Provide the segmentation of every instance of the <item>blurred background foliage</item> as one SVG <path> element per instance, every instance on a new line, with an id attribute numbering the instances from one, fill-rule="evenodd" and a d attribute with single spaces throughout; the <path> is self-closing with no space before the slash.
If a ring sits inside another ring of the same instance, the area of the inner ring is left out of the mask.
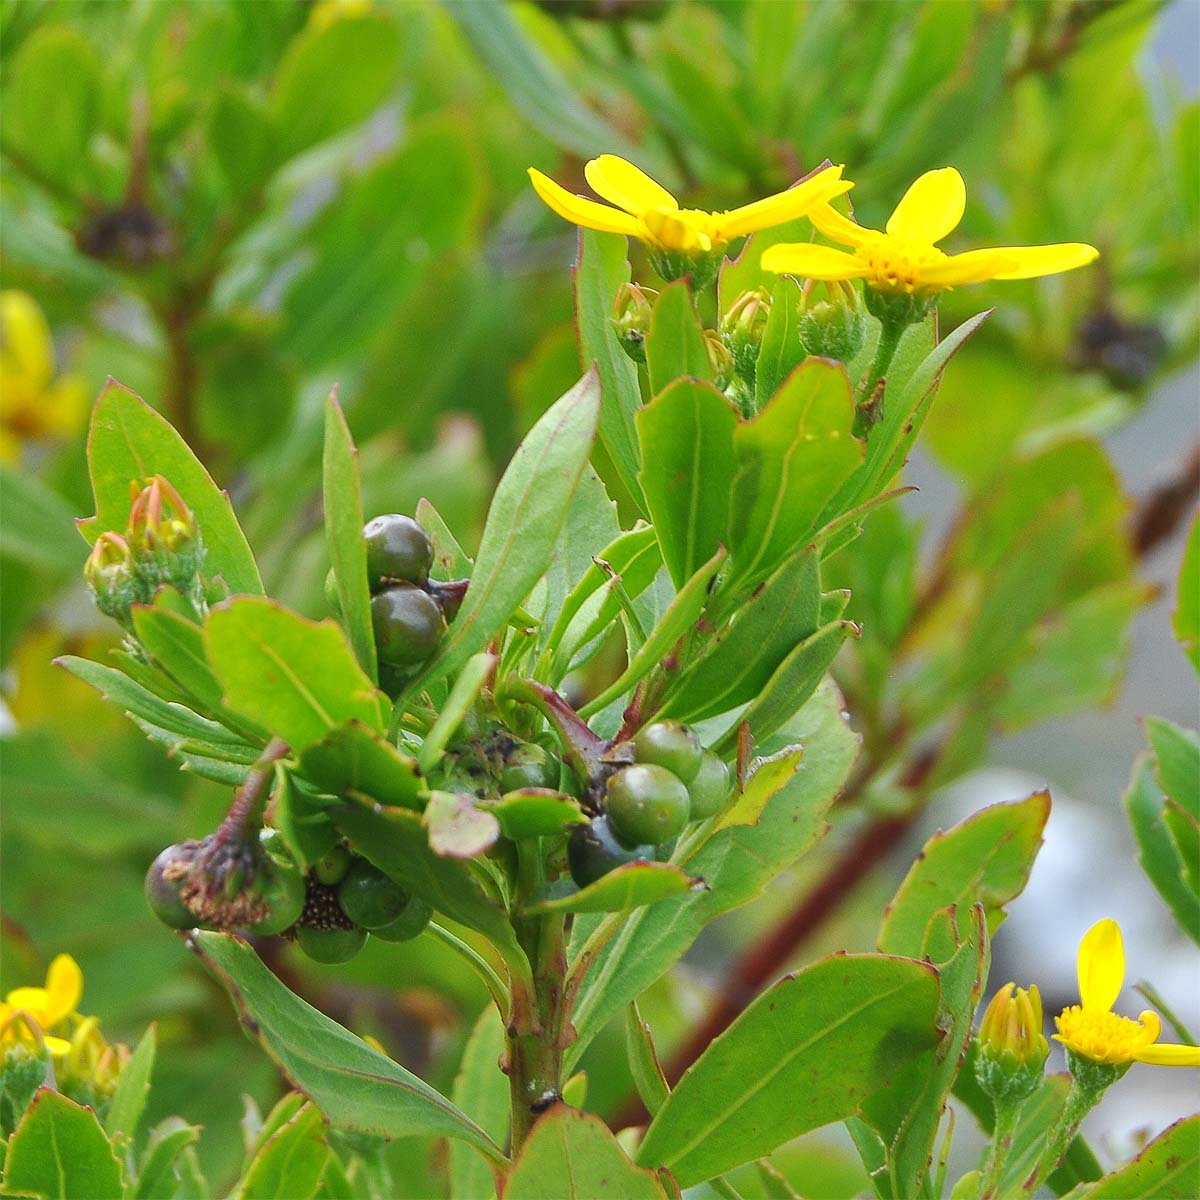
<path id="1" fill-rule="evenodd" d="M 97 696 L 49 664 L 61 652 L 99 656 L 119 638 L 88 604 L 79 577 L 86 547 L 69 523 L 91 512 L 84 458 L 86 402 L 111 374 L 162 408 L 230 492 L 274 596 L 317 616 L 326 565 L 318 494 L 322 398 L 336 383 L 361 452 L 366 511 L 409 511 L 427 495 L 465 543 L 476 538 L 493 481 L 523 430 L 578 374 L 569 271 L 576 235 L 536 201 L 524 173 L 533 164 L 582 191 L 582 161 L 604 150 L 629 156 L 690 203 L 719 209 L 780 189 L 827 158 L 847 165 L 859 220 L 877 226 L 921 171 L 954 162 L 969 182 L 969 209 L 951 248 L 1085 239 L 1102 248 L 1100 267 L 1057 278 L 951 292 L 942 303 L 942 329 L 995 302 L 999 309 L 950 370 L 926 429 L 925 448 L 962 488 L 962 505 L 941 548 L 922 554 L 922 527 L 900 507 L 880 512 L 841 562 L 864 635 L 837 667 L 864 749 L 856 784 L 865 811 L 906 821 L 938 788 L 986 760 L 992 734 L 1110 700 L 1122 676 L 1129 623 L 1150 590 L 1139 581 L 1126 492 L 1148 481 L 1118 479 L 1099 439 L 1137 417 L 1154 386 L 1196 358 L 1200 206 L 1200 111 L 1143 57 L 1161 7 L 1149 0 L 815 3 L 566 0 L 556 3 L 235 0 L 2 0 L 0 453 L 3 682 L 3 965 L 6 981 L 36 979 L 55 952 L 70 951 L 86 971 L 85 1008 L 126 1041 L 155 1018 L 162 1046 L 151 1118 L 177 1111 L 209 1127 L 201 1152 L 215 1181 L 235 1170 L 242 1092 L 266 1106 L 282 1086 L 270 1062 L 248 1049 L 222 996 L 145 911 L 140 876 L 163 844 L 211 830 L 227 799 L 220 787 L 180 771 Z M 447 1089 L 482 994 L 441 944 L 427 937 L 401 947 L 376 945 L 346 968 L 324 969 L 288 956 L 273 964 L 296 990 Z M 657 985 L 643 1010 L 669 1052 L 705 1011 L 705 980 L 802 892 L 803 880 L 785 879 L 756 908 L 720 924 L 697 949 L 703 973 L 685 966 Z M 589 1054 L 589 1107 L 612 1115 L 631 1090 L 619 1053 Z M 396 1195 L 434 1195 L 440 1169 L 425 1145 L 399 1148 Z M 794 1151 L 809 1192 L 857 1185 L 855 1169 L 803 1145 Z M 850 909 L 840 943 L 864 948 L 878 915 Z"/>

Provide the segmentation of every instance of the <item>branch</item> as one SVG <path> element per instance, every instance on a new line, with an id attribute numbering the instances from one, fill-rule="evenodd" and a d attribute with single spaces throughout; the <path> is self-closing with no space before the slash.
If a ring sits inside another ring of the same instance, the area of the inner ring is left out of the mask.
<path id="1" fill-rule="evenodd" d="M 1145 558 L 1173 533 L 1178 525 L 1190 515 L 1200 497 L 1200 443 L 1196 443 L 1174 476 L 1151 492 L 1139 502 L 1131 518 L 1129 534 L 1134 553 L 1140 558 Z"/>

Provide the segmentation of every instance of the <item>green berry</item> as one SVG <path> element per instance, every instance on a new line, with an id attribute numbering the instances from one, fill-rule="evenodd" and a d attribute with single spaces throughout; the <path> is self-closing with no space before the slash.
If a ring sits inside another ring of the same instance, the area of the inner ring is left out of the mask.
<path id="1" fill-rule="evenodd" d="M 391 587 L 371 599 L 372 620 L 378 655 L 382 663 L 397 667 L 413 667 L 427 660 L 436 648 L 445 628 L 444 616 L 436 601 L 420 588 L 408 583 Z"/>
<path id="2" fill-rule="evenodd" d="M 307 956 L 317 962 L 328 964 L 344 963 L 355 957 L 362 949 L 368 939 L 367 931 L 359 927 L 341 928 L 322 928 L 300 925 L 296 931 L 296 943 Z"/>
<path id="3" fill-rule="evenodd" d="M 334 886 L 342 881 L 350 867 L 352 859 L 350 852 L 345 846 L 338 844 L 333 847 L 313 865 L 312 872 L 320 883 L 327 886 Z"/>
<path id="4" fill-rule="evenodd" d="M 501 777 L 501 792 L 509 792 L 524 788 L 555 788 L 559 782 L 557 765 L 543 747 L 533 743 L 524 743 L 519 745 L 507 755 Z"/>
<path id="5" fill-rule="evenodd" d="M 698 821 L 711 817 L 723 811 L 729 798 L 731 787 L 730 773 L 727 765 L 710 751 L 704 750 L 699 770 L 688 786 L 691 805 L 691 820 Z"/>
<path id="6" fill-rule="evenodd" d="M 306 896 L 306 885 L 302 873 L 293 863 L 280 861 L 268 852 L 268 856 L 259 868 L 254 885 L 269 908 L 269 915 L 261 921 L 250 927 L 250 932 L 257 935 L 273 935 L 281 933 L 295 924 L 300 917 L 305 906 Z"/>
<path id="7" fill-rule="evenodd" d="M 345 915 L 355 923 L 369 930 L 374 930 L 389 925 L 401 916 L 409 902 L 409 894 L 389 877 L 364 858 L 356 858 L 338 888 L 338 901 Z"/>
<path id="8" fill-rule="evenodd" d="M 635 757 L 638 763 L 654 765 L 664 768 L 676 776 L 685 784 L 689 783 L 699 770 L 702 750 L 699 740 L 691 728 L 676 721 L 658 721 L 643 727 L 633 739 Z"/>
<path id="9" fill-rule="evenodd" d="M 653 848 L 645 845 L 630 850 L 615 837 L 608 817 L 598 816 L 588 824 L 573 826 L 568 841 L 568 860 L 573 881 L 581 888 L 595 882 L 616 868 L 631 862 L 650 860 L 653 856 Z"/>
<path id="10" fill-rule="evenodd" d="M 364 526 L 363 537 L 366 544 L 367 569 L 372 591 L 377 591 L 391 583 L 399 581 L 420 585 L 426 582 L 433 559 L 433 549 L 428 537 L 418 523 L 411 518 L 400 514 L 385 514 L 374 518 Z"/>
<path id="11" fill-rule="evenodd" d="M 370 930 L 372 935 L 388 942 L 403 942 L 413 939 L 425 930 L 433 915 L 433 909 L 425 900 L 411 895 L 402 913 L 388 925 Z"/>
<path id="12" fill-rule="evenodd" d="M 156 858 L 147 872 L 144 884 L 144 892 L 148 903 L 155 916 L 167 926 L 174 929 L 185 929 L 194 927 L 199 923 L 197 918 L 185 904 L 180 894 L 183 879 L 170 879 L 164 876 L 164 869 L 179 860 L 181 849 L 178 845 L 173 845 L 163 850 Z"/>
<path id="13" fill-rule="evenodd" d="M 680 779 L 666 768 L 651 764 L 635 764 L 617 772 L 608 780 L 606 796 L 607 810 L 613 833 L 627 846 L 656 845 L 669 841 L 682 831 L 689 819 L 690 805 L 687 789 Z"/>

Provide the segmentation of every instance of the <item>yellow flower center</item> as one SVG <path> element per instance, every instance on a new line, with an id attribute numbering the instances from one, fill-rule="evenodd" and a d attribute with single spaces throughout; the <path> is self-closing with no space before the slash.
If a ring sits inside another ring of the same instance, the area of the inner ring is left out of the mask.
<path id="1" fill-rule="evenodd" d="M 877 232 L 856 249 L 857 256 L 866 263 L 871 272 L 868 282 L 879 291 L 911 293 L 923 286 L 922 274 L 924 268 L 946 256 L 932 244 L 897 238 L 887 234 Z"/>
<path id="2" fill-rule="evenodd" d="M 1056 1039 L 1078 1054 L 1094 1061 L 1121 1064 L 1134 1062 L 1138 1053 L 1156 1041 L 1161 1030 L 1161 1021 L 1153 1012 L 1144 1012 L 1138 1021 L 1123 1017 L 1111 1011 L 1088 1010 L 1079 1005 L 1067 1007 L 1055 1020 L 1058 1031 Z"/>
<path id="3" fill-rule="evenodd" d="M 681 251 L 689 254 L 707 253 L 725 242 L 718 235 L 718 220 L 720 215 L 701 210 L 656 208 L 645 210 L 641 215 L 641 220 L 656 243 L 664 249 Z"/>

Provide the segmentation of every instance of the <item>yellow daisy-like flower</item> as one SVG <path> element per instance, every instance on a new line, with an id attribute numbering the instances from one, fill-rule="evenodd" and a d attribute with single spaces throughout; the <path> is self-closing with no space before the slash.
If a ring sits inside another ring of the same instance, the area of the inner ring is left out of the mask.
<path id="1" fill-rule="evenodd" d="M 71 956 L 60 953 L 50 965 L 44 987 L 21 987 L 11 990 L 0 1004 L 0 1044 L 28 1039 L 29 1031 L 27 1021 L 34 1022 L 42 1034 L 48 1050 L 56 1057 L 66 1056 L 71 1049 L 71 1042 L 49 1032 L 65 1023 L 75 1011 L 82 995 L 83 979 L 79 966 Z"/>
<path id="2" fill-rule="evenodd" d="M 862 279 L 879 292 L 895 294 L 930 293 L 959 285 L 997 279 L 1016 280 L 1064 272 L 1093 262 L 1100 253 L 1092 246 L 1080 243 L 980 249 L 950 256 L 934 246 L 958 226 L 966 205 L 965 183 L 956 168 L 948 167 L 928 172 L 912 184 L 888 220 L 884 231 L 864 228 L 824 203 L 807 214 L 815 226 L 830 239 L 852 248 L 853 253 L 810 243 L 784 243 L 766 249 L 760 262 L 764 270 L 827 281 Z"/>
<path id="3" fill-rule="evenodd" d="M 49 327 L 39 306 L 28 294 L 16 290 L 0 291 L 0 461 L 11 463 L 19 461 L 23 447 L 28 443 L 68 435 L 81 428 L 86 416 L 87 400 L 84 381 L 76 376 L 64 376 L 56 380 L 53 346 Z"/>
<path id="4" fill-rule="evenodd" d="M 585 164 L 586 181 L 608 205 L 569 192 L 538 170 L 530 167 L 529 174 L 538 196 L 558 215 L 581 227 L 637 237 L 654 250 L 698 257 L 721 251 L 732 239 L 810 214 L 813 209 L 848 191 L 854 184 L 841 178 L 843 166 L 829 166 L 787 190 L 731 211 L 717 212 L 681 208 L 675 197 L 637 167 L 616 155 L 604 154 Z"/>
<path id="5" fill-rule="evenodd" d="M 1123 941 L 1118 923 L 1105 918 L 1092 926 L 1082 939 L 1078 954 L 1077 967 L 1081 1004 L 1067 1007 L 1055 1020 L 1058 1031 L 1053 1037 L 1079 1056 L 1098 1062 L 1121 1065 L 1139 1062 L 1167 1066 L 1200 1066 L 1200 1048 L 1183 1045 L 1157 1043 L 1162 1026 L 1159 1016 L 1152 1011 L 1143 1011 L 1136 1022 L 1111 1011 L 1121 989 L 1125 968 Z"/>

